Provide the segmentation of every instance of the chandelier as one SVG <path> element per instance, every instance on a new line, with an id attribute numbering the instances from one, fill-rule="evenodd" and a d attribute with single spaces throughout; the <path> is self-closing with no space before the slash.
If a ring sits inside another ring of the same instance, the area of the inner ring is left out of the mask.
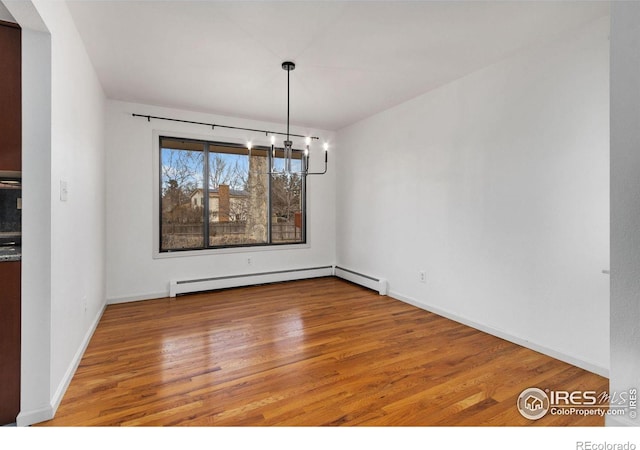
<path id="1" fill-rule="evenodd" d="M 207 126 L 214 130 L 217 128 L 263 133 L 267 136 L 271 135 L 271 165 L 268 174 L 299 174 L 304 176 L 309 175 L 321 175 L 327 173 L 328 161 L 328 150 L 329 146 L 327 142 L 323 143 L 324 157 L 324 170 L 321 172 L 309 172 L 310 148 L 311 142 L 320 138 L 313 136 L 307 136 L 290 133 L 290 72 L 295 69 L 295 63 L 290 61 L 284 61 L 282 64 L 282 69 L 287 71 L 287 127 L 286 134 L 281 132 L 234 126 L 202 122 L 143 114 L 132 113 L 132 117 L 139 117 L 146 118 L 149 122 L 153 119 Z M 304 138 L 305 144 L 304 152 L 300 157 L 303 163 L 302 170 L 298 172 L 292 171 L 292 162 L 294 150 L 291 137 L 295 137 Z M 276 135 L 287 135 L 283 143 L 284 163 L 284 167 L 282 171 L 278 171 L 274 170 L 274 161 L 276 158 L 276 146 L 275 148 Z M 247 141 L 248 154 L 251 156 L 252 143 Z"/>
<path id="2" fill-rule="evenodd" d="M 280 174 L 284 173 L 289 174 L 314 175 L 321 175 L 327 173 L 328 159 L 328 143 L 323 143 L 324 157 L 324 170 L 321 172 L 309 172 L 310 150 L 311 141 L 318 139 L 317 137 L 305 136 L 305 143 L 304 154 L 300 157 L 303 162 L 302 170 L 299 172 L 292 171 L 293 147 L 292 136 L 303 137 L 299 135 L 292 135 L 290 132 L 290 72 L 295 69 L 295 63 L 290 61 L 284 61 L 281 68 L 287 72 L 287 121 L 286 138 L 283 143 L 284 167 L 282 171 L 276 171 L 274 167 L 274 162 L 276 158 L 276 148 L 275 146 L 276 138 L 275 134 L 271 134 L 271 165 L 269 174 Z M 251 141 L 247 145 L 250 154 L 251 150 Z"/>

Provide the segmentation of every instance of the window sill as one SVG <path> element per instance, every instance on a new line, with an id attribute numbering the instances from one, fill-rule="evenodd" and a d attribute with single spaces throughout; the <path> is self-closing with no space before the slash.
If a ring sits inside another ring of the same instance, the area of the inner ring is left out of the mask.
<path id="1" fill-rule="evenodd" d="M 310 243 L 302 243 L 300 244 L 289 244 L 271 245 L 247 247 L 235 247 L 214 249 L 198 250 L 191 250 L 168 252 L 159 252 L 155 249 L 152 258 L 155 259 L 160 259 L 177 258 L 203 256 L 211 256 L 231 254 L 242 253 L 257 253 L 271 251 L 284 251 L 291 250 L 310 249 Z"/>

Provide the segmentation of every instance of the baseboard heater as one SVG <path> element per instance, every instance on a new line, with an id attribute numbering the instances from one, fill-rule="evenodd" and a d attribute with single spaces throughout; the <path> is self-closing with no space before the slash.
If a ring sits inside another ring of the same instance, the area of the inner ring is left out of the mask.
<path id="1" fill-rule="evenodd" d="M 261 284 L 321 277 L 333 276 L 333 266 L 316 267 L 266 272 L 248 274 L 235 275 L 185 280 L 176 280 L 170 281 L 170 297 L 175 297 L 179 294 L 198 292 Z"/>
<path id="2" fill-rule="evenodd" d="M 379 292 L 380 295 L 387 295 L 388 286 L 386 280 L 382 279 L 359 273 L 355 271 L 341 267 L 335 265 L 334 272 L 335 276 L 352 282 Z"/>

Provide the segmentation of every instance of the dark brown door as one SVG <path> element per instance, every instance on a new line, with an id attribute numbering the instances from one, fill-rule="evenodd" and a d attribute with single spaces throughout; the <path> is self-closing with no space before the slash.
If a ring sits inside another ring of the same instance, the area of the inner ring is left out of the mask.
<path id="1" fill-rule="evenodd" d="M 21 29 L 16 25 L 0 21 L 0 171 L 21 171 L 21 134 L 22 130 L 21 123 Z"/>
<path id="2" fill-rule="evenodd" d="M 18 260 L 11 262 L 0 262 L 0 425 L 14 423 L 20 408 L 20 361 L 21 299 L 21 264 Z"/>

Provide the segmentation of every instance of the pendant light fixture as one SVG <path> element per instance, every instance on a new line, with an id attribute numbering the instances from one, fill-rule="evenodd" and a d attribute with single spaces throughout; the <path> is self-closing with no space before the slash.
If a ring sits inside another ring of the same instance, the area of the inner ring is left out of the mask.
<path id="1" fill-rule="evenodd" d="M 132 116 L 137 117 L 146 118 L 149 123 L 152 119 L 206 126 L 212 129 L 221 128 L 235 130 L 241 130 L 258 133 L 263 133 L 267 136 L 271 135 L 271 166 L 268 174 L 291 174 L 296 173 L 304 176 L 309 175 L 321 175 L 327 173 L 328 161 L 328 143 L 323 143 L 324 157 L 324 170 L 321 172 L 309 172 L 310 149 L 311 141 L 320 139 L 315 136 L 306 136 L 290 133 L 290 72 L 296 68 L 295 63 L 291 61 L 284 61 L 282 64 L 282 69 L 287 71 L 287 123 L 286 138 L 284 141 L 283 150 L 285 163 L 283 171 L 274 171 L 274 162 L 276 155 L 275 140 L 276 142 L 276 135 L 285 135 L 285 133 L 281 132 L 212 123 L 194 121 L 172 118 L 133 113 Z M 305 146 L 303 154 L 301 158 L 304 162 L 301 172 L 292 172 L 293 145 L 292 137 L 305 138 Z M 251 156 L 251 152 L 253 145 L 250 140 L 247 144 L 248 155 Z"/>
<path id="2" fill-rule="evenodd" d="M 290 173 L 291 171 L 292 146 L 293 144 L 290 138 L 290 125 L 289 121 L 290 117 L 290 72 L 295 70 L 295 64 L 290 61 L 286 61 L 282 63 L 282 68 L 287 71 L 287 137 L 284 143 L 285 172 Z"/>
<path id="3" fill-rule="evenodd" d="M 281 68 L 287 72 L 287 123 L 286 138 L 283 143 L 284 163 L 284 167 L 283 172 L 287 174 L 297 173 L 304 175 L 321 175 L 327 173 L 328 157 L 328 145 L 325 141 L 323 145 L 324 153 L 324 171 L 320 172 L 309 172 L 310 148 L 311 141 L 318 138 L 305 136 L 305 148 L 304 153 L 301 157 L 304 161 L 304 165 L 301 172 L 292 172 L 293 144 L 290 133 L 290 72 L 296 69 L 295 63 L 291 61 L 284 61 Z M 275 136 L 271 135 L 271 174 L 278 174 L 283 173 L 275 171 L 273 167 L 276 153 L 275 150 Z"/>

